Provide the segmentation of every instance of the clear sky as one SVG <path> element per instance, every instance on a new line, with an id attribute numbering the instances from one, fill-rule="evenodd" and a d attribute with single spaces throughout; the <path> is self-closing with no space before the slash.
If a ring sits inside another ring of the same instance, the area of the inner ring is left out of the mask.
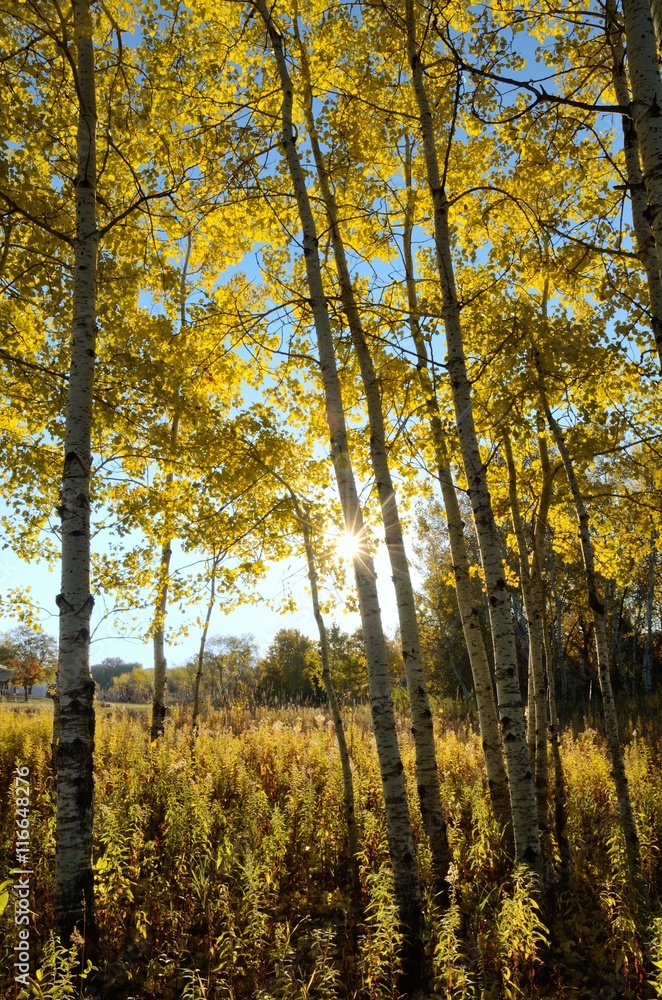
<path id="1" fill-rule="evenodd" d="M 297 605 L 296 613 L 284 614 L 272 609 L 263 601 L 256 604 L 251 603 L 225 614 L 216 608 L 211 620 L 209 635 L 236 635 L 247 633 L 254 635 L 261 652 L 265 651 L 277 631 L 282 628 L 294 628 L 314 638 L 318 636 L 308 592 L 305 559 L 301 558 L 273 565 L 266 578 L 258 584 L 260 596 L 276 605 L 290 589 Z M 10 588 L 31 589 L 32 602 L 39 608 L 38 618 L 44 631 L 57 638 L 58 623 L 55 597 L 59 591 L 59 566 L 52 570 L 43 562 L 25 563 L 9 549 L 0 551 L 0 594 L 4 597 Z M 109 620 L 103 621 L 103 599 L 97 593 L 93 621 L 92 663 L 97 663 L 110 656 L 118 656 L 128 662 L 137 661 L 148 667 L 152 665 L 152 644 L 130 636 L 131 624 L 127 621 L 126 630 L 113 628 Z M 386 549 L 381 545 L 376 558 L 376 569 L 385 630 L 392 636 L 398 619 Z M 167 648 L 167 659 L 170 666 L 178 665 L 197 653 L 201 631 L 194 626 L 187 636 L 181 636 Z M 206 609 L 202 603 L 187 608 L 185 614 L 172 610 L 167 621 L 176 628 L 205 614 Z M 335 620 L 345 631 L 352 631 L 361 624 L 358 612 L 346 613 L 340 602 L 328 621 Z M 0 631 L 7 631 L 19 623 L 17 618 L 0 616 Z M 177 549 L 173 553 L 173 569 L 177 568 Z"/>

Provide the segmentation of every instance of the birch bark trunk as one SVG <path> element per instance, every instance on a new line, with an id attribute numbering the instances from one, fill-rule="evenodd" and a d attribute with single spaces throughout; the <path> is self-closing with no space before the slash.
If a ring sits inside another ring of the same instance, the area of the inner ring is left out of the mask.
<path id="1" fill-rule="evenodd" d="M 545 592 L 543 582 L 543 568 L 545 561 L 545 550 L 549 533 L 549 509 L 552 497 L 553 482 L 558 466 L 553 469 L 550 462 L 543 416 L 537 415 L 538 447 L 541 462 L 542 482 L 541 495 L 536 513 L 533 539 L 534 543 L 531 566 L 531 579 L 534 597 L 540 609 L 543 634 L 548 701 L 549 742 L 551 746 L 554 769 L 554 813 L 555 831 L 560 858 L 559 876 L 561 885 L 566 885 L 569 877 L 570 855 L 569 843 L 566 835 L 567 815 L 566 789 L 560 749 L 559 723 L 556 704 L 556 685 L 551 642 L 546 612 Z"/>
<path id="2" fill-rule="evenodd" d="M 321 148 L 313 112 L 313 99 L 307 55 L 297 32 L 301 58 L 305 118 L 321 193 L 327 216 L 342 304 L 361 375 L 368 415 L 370 456 L 377 489 L 396 598 L 405 677 L 409 696 L 416 761 L 417 788 L 423 825 L 430 844 L 433 874 L 436 892 L 447 899 L 449 887 L 446 881 L 450 859 L 445 820 L 442 809 L 432 713 L 430 708 L 413 589 L 395 492 L 388 462 L 381 393 L 367 343 L 350 273 L 339 223 L 337 205 Z"/>
<path id="3" fill-rule="evenodd" d="M 203 630 L 201 636 L 196 674 L 194 688 L 194 697 L 192 717 L 192 730 L 197 733 L 197 718 L 199 713 L 200 703 L 200 689 L 203 667 L 204 655 L 209 625 L 215 602 L 215 593 L 216 571 L 220 558 L 220 554 L 213 554 L 210 576 L 210 595 Z"/>
<path id="4" fill-rule="evenodd" d="M 59 702 L 59 696 L 57 688 L 57 680 L 52 690 L 48 690 L 48 696 L 52 698 L 53 704 L 53 717 L 51 747 L 51 760 L 54 779 L 57 779 L 57 755 L 59 740 L 60 723 L 59 718 L 60 713 Z"/>
<path id="5" fill-rule="evenodd" d="M 500 548 L 484 466 L 481 460 L 473 416 L 471 388 L 466 368 L 459 308 L 455 286 L 448 221 L 448 204 L 439 169 L 432 117 L 425 86 L 423 67 L 417 42 L 413 0 L 407 0 L 406 11 L 408 54 L 423 143 L 428 181 L 433 202 L 436 257 L 441 287 L 448 353 L 448 366 L 465 472 L 478 536 L 486 583 L 494 648 L 498 707 L 509 782 L 516 858 L 540 872 L 542 861 L 533 776 L 526 739 L 524 714 L 518 676 L 514 631 Z"/>
<path id="6" fill-rule="evenodd" d="M 172 539 L 170 536 L 162 545 L 159 568 L 157 598 L 153 626 L 154 676 L 154 683 L 150 737 L 153 742 L 163 736 L 166 712 L 165 699 L 165 690 L 167 663 L 165 652 L 165 628 L 169 583 L 169 570 L 172 553 Z M 170 455 L 174 454 L 178 440 L 180 416 L 177 410 L 171 426 L 170 445 Z M 174 482 L 174 472 L 167 473 L 165 482 L 167 487 Z"/>
<path id="7" fill-rule="evenodd" d="M 287 486 L 301 530 L 304 542 L 314 615 L 318 629 L 322 664 L 322 678 L 333 722 L 342 766 L 344 798 L 344 810 L 348 836 L 350 875 L 355 912 L 360 913 L 362 906 L 358 859 L 359 849 L 359 838 L 355 812 L 355 801 L 350 758 L 339 704 L 332 679 L 330 665 L 330 651 L 326 627 L 319 603 L 318 582 L 314 551 L 309 526 L 309 522 L 292 490 Z"/>
<path id="8" fill-rule="evenodd" d="M 527 724 L 526 733 L 527 744 L 531 761 L 535 771 L 536 749 L 536 709 L 535 696 L 534 673 L 530 646 L 529 646 L 527 662 L 527 703 L 526 720 Z"/>
<path id="9" fill-rule="evenodd" d="M 589 604 L 594 625 L 600 687 L 602 693 L 606 740 L 611 762 L 621 826 L 624 836 L 627 860 L 631 881 L 643 906 L 647 903 L 647 896 L 641 868 L 640 846 L 633 814 L 622 748 L 620 741 L 608 659 L 608 648 L 605 619 L 605 607 L 600 597 L 588 511 L 579 484 L 562 429 L 552 414 L 547 395 L 542 365 L 538 350 L 534 347 L 534 355 L 538 376 L 538 388 L 543 410 L 549 427 L 561 457 L 572 495 L 579 527 L 579 532 Z M 543 300 L 543 316 L 546 316 L 546 296 Z"/>
<path id="10" fill-rule="evenodd" d="M 619 605 L 619 611 L 617 619 L 615 621 L 615 635 L 614 639 L 615 657 L 619 681 L 622 688 L 625 689 L 626 685 L 626 678 L 622 652 L 622 627 L 624 604 L 628 589 L 628 587 L 624 587 Z"/>
<path id="11" fill-rule="evenodd" d="M 542 608 L 535 598 L 529 563 L 529 556 L 525 530 L 519 506 L 516 472 L 509 435 L 505 433 L 503 437 L 504 451 L 507 463 L 509 484 L 509 496 L 513 526 L 519 552 L 519 571 L 529 638 L 529 667 L 533 696 L 533 716 L 531 720 L 534 735 L 535 787 L 539 830 L 546 832 L 548 828 L 547 815 L 548 771 L 547 724 L 547 694 L 545 684 L 543 655 L 544 641 L 542 633 Z"/>
<path id="12" fill-rule="evenodd" d="M 638 256 L 644 268 L 649 292 L 650 321 L 659 359 L 662 366 L 662 282 L 655 243 L 646 212 L 647 208 L 646 193 L 640 162 L 637 132 L 632 118 L 628 115 L 621 115 L 623 143 L 628 191 L 630 196 L 634 229 Z M 617 104 L 629 108 L 631 100 L 625 65 L 625 54 L 620 27 L 617 20 L 616 0 L 606 0 L 606 30 L 612 56 L 612 77 Z"/>
<path id="13" fill-rule="evenodd" d="M 646 611 L 647 638 L 642 668 L 642 681 L 644 694 L 652 694 L 652 626 L 654 591 L 654 583 L 656 556 L 656 549 L 653 546 L 649 555 L 647 600 Z"/>
<path id="14" fill-rule="evenodd" d="M 408 136 L 406 142 L 405 179 L 407 188 L 403 240 L 403 253 L 408 306 L 408 324 L 417 354 L 417 372 L 427 411 L 444 507 L 446 514 L 457 603 L 470 662 L 479 718 L 479 723 L 491 801 L 497 821 L 504 832 L 505 843 L 512 842 L 512 819 L 508 783 L 504 760 L 491 675 L 480 622 L 480 612 L 473 599 L 470 571 L 463 522 L 452 475 L 435 387 L 430 373 L 427 349 L 420 325 L 412 244 L 412 234 L 414 222 L 414 193 L 411 181 L 411 154 Z"/>
<path id="15" fill-rule="evenodd" d="M 165 652 L 165 623 L 167 608 L 169 581 L 169 570 L 172 552 L 172 536 L 162 544 L 158 580 L 157 598 L 153 626 L 154 678 L 154 687 L 152 707 L 151 734 L 152 742 L 163 735 L 166 712 L 165 699 L 165 690 L 167 663 Z M 185 347 L 185 337 L 187 326 L 187 279 L 192 247 L 192 236 L 190 232 L 186 239 L 186 249 L 182 266 L 180 288 L 180 320 L 179 339 L 183 342 L 181 347 Z M 174 457 L 178 441 L 181 415 L 180 388 L 178 386 L 170 435 L 169 450 L 170 457 Z M 173 484 L 175 474 L 171 471 L 166 477 L 166 488 Z"/>
<path id="16" fill-rule="evenodd" d="M 611 612 L 611 617 L 610 621 L 611 627 L 610 631 L 611 637 L 609 655 L 610 662 L 616 669 L 616 675 L 618 679 L 617 690 L 621 683 L 621 673 L 619 664 L 618 647 L 618 635 L 619 631 L 618 620 L 618 590 L 615 579 L 607 580 L 606 589 L 607 605 Z M 607 617 L 609 621 L 609 613 Z"/>
<path id="17" fill-rule="evenodd" d="M 372 557 L 366 547 L 354 559 L 354 569 L 366 654 L 372 716 L 385 806 L 387 834 L 400 922 L 404 932 L 402 991 L 412 993 L 421 986 L 423 961 L 422 926 L 422 899 L 390 688 L 386 647 L 383 632 Z M 281 141 L 292 183 L 303 234 L 303 251 L 323 384 L 331 453 L 347 532 L 365 538 L 364 524 L 349 454 L 343 405 L 328 308 L 323 286 L 316 228 L 297 146 L 292 117 L 293 88 L 286 61 L 282 37 L 264 0 L 253 0 L 253 5 L 263 20 L 274 56 L 282 92 L 281 121 Z"/>
<path id="18" fill-rule="evenodd" d="M 357 915 L 362 911 L 361 887 L 358 861 L 359 849 L 359 838 L 355 812 L 355 801 L 351 763 L 340 706 L 333 682 L 331 671 L 331 657 L 327 629 L 320 607 L 318 580 L 314 548 L 310 528 L 310 514 L 304 511 L 295 492 L 286 480 L 256 455 L 255 457 L 259 465 L 282 484 L 289 494 L 295 516 L 301 530 L 306 558 L 314 615 L 318 629 L 322 667 L 322 678 L 332 718 L 341 761 L 343 777 L 343 800 L 348 839 L 353 904 Z"/>
<path id="19" fill-rule="evenodd" d="M 646 214 L 654 240 L 658 271 L 662 269 L 662 80 L 660 76 L 651 10 L 648 0 L 623 0 L 623 9 L 627 47 L 628 70 L 632 92 L 631 113 L 639 145 L 647 203 Z"/>
<path id="20" fill-rule="evenodd" d="M 662 0 L 650 0 L 651 13 L 655 37 L 656 38 L 658 57 L 658 62 L 662 51 Z"/>
<path id="21" fill-rule="evenodd" d="M 561 684 L 561 695 L 564 700 L 567 696 L 568 691 L 567 680 L 567 674 L 565 666 L 565 659 L 563 645 L 563 603 L 556 586 L 556 578 L 555 567 L 556 559 L 553 545 L 550 545 L 549 555 L 550 585 L 555 611 L 555 634 L 559 667 L 559 673 Z"/>
<path id="22" fill-rule="evenodd" d="M 96 278 L 99 237 L 96 218 L 96 105 L 93 24 L 88 0 L 73 0 L 78 107 L 76 183 L 75 188 L 76 233 L 74 246 L 73 327 L 67 398 L 64 457 L 59 513 L 62 529 L 61 591 L 57 598 L 59 616 L 58 698 L 59 702 L 59 737 L 57 751 L 55 881 L 56 930 L 63 944 L 68 947 L 74 929 L 85 938 L 86 957 L 92 956 L 98 939 L 93 896 L 92 840 L 93 822 L 94 683 L 89 666 L 90 621 L 93 599 L 90 589 L 90 509 L 91 439 L 96 332 Z"/>
<path id="23" fill-rule="evenodd" d="M 549 738 L 554 766 L 554 827 L 560 857 L 559 878 L 561 886 L 567 886 L 570 870 L 570 848 L 566 833 L 567 821 L 567 799 L 564 772 L 560 750 L 560 728 L 557 711 L 555 681 L 553 665 L 552 646 L 545 616 L 544 615 L 545 651 L 545 663 L 547 683 L 549 720 Z"/>

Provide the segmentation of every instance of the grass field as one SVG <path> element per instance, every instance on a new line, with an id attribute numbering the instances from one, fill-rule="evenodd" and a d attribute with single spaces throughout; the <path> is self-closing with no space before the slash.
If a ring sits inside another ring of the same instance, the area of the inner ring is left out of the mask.
<path id="1" fill-rule="evenodd" d="M 146 706 L 99 708 L 97 725 L 95 865 L 104 995 L 115 998 L 222 998 L 226 1000 L 281 998 L 396 998 L 397 934 L 375 750 L 366 708 L 347 715 L 362 847 L 361 867 L 364 913 L 358 919 L 350 907 L 347 847 L 343 825 L 341 770 L 328 713 L 316 709 L 244 710 L 240 707 L 209 715 L 196 741 L 176 709 L 161 742 L 150 746 Z M 479 740 L 468 721 L 439 715 L 438 756 L 453 856 L 453 905 L 444 913 L 426 898 L 427 942 L 437 997 L 485 1000 L 525 997 L 595 998 L 659 996 L 653 974 L 645 982 L 640 935 L 636 931 L 606 754 L 595 730 L 565 735 L 562 750 L 568 794 L 568 833 L 572 853 L 569 885 L 555 883 L 556 844 L 548 837 L 548 891 L 544 915 L 529 898 L 526 875 L 509 871 L 490 812 Z M 2 800 L 0 883 L 13 867 L 13 772 L 18 763 L 30 768 L 31 798 L 33 987 L 22 996 L 66 997 L 66 954 L 53 948 L 54 791 L 50 755 L 50 704 L 0 705 L 0 789 Z M 647 880 L 656 914 L 662 889 L 662 748 L 656 740 L 633 737 L 626 755 Z M 429 860 L 422 837 L 413 774 L 413 749 L 404 714 L 400 714 L 400 734 L 423 882 L 428 886 Z M 16 933 L 11 898 L 0 920 L 3 997 L 15 997 L 11 957 Z M 654 920 L 646 945 L 657 958 Z M 61 985 L 53 986 L 56 967 Z"/>

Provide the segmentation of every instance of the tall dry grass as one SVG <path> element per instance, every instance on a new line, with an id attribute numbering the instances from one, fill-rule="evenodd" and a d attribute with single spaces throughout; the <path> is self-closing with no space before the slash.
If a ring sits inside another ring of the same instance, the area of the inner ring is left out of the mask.
<path id="1" fill-rule="evenodd" d="M 159 743 L 150 745 L 148 713 L 117 707 L 99 709 L 97 726 L 95 863 L 103 993 L 116 999 L 170 998 L 327 1000 L 352 997 L 368 1000 L 397 997 L 398 938 L 375 749 L 366 706 L 346 711 L 362 847 L 360 861 L 365 910 L 358 924 L 351 909 L 346 836 L 343 826 L 341 771 L 329 715 L 320 709 L 231 707 L 207 716 L 195 741 L 183 713 L 174 712 Z M 568 789 L 568 833 L 573 857 L 569 886 L 554 886 L 555 845 L 551 836 L 546 846 L 550 858 L 546 912 L 533 900 L 526 872 L 510 870 L 489 805 L 479 739 L 466 714 L 442 705 L 438 717 L 438 756 L 453 859 L 451 908 L 442 913 L 427 893 L 426 937 L 436 997 L 486 1000 L 526 997 L 654 997 L 656 966 L 646 984 L 607 757 L 596 730 L 564 734 L 562 752 Z M 31 997 L 68 997 L 67 953 L 53 943 L 54 786 L 50 760 L 50 712 L 2 705 L 0 709 L 0 883 L 12 867 L 12 773 L 18 763 L 30 766 L 32 792 L 33 910 L 32 943 L 37 958 Z M 662 772 L 659 742 L 635 736 L 628 747 L 628 767 L 646 876 L 656 914 L 662 891 Z M 429 859 L 416 803 L 413 747 L 404 706 L 397 715 L 422 880 L 429 887 Z M 3 996 L 14 997 L 10 956 L 15 940 L 11 900 L 0 919 Z"/>

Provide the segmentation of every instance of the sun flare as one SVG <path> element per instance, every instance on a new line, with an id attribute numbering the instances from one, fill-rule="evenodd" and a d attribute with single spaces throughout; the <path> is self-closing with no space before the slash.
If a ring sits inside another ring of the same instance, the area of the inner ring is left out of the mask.
<path id="1" fill-rule="evenodd" d="M 336 549 L 340 557 L 345 561 L 350 562 L 361 552 L 362 540 L 360 534 L 352 534 L 348 532 L 343 532 L 336 540 Z"/>

